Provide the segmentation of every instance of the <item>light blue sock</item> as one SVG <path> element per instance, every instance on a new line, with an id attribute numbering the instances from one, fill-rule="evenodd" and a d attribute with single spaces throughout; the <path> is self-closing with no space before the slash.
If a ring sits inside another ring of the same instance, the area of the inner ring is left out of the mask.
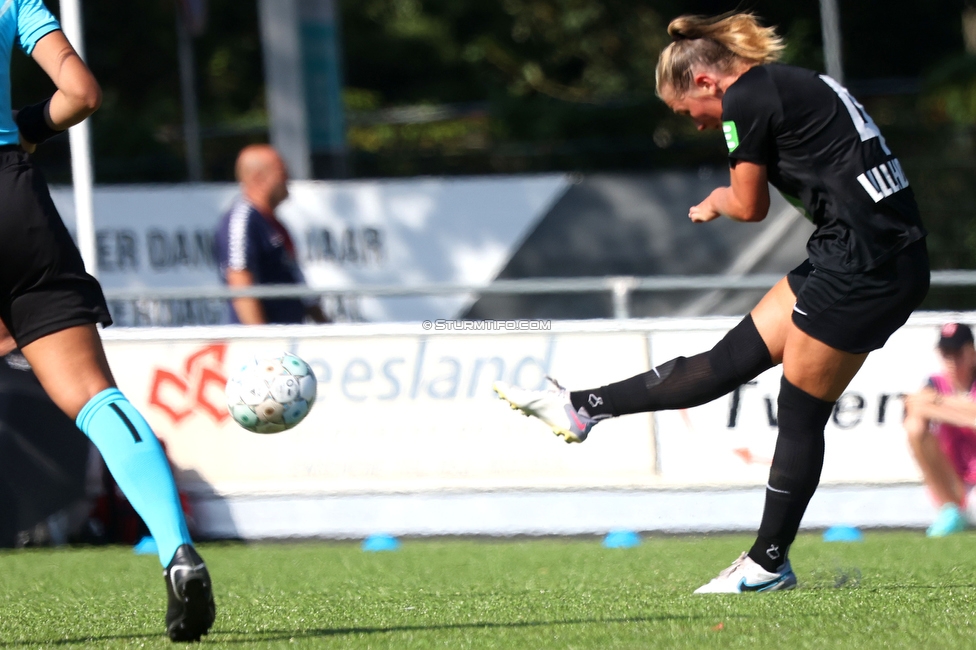
<path id="1" fill-rule="evenodd" d="M 162 447 L 147 422 L 118 389 L 109 388 L 96 395 L 83 408 L 77 417 L 76 424 L 96 445 L 116 482 L 134 509 L 144 520 L 157 544 L 161 563 L 167 567 L 179 545 L 192 543 L 186 524 L 172 472 Z"/>

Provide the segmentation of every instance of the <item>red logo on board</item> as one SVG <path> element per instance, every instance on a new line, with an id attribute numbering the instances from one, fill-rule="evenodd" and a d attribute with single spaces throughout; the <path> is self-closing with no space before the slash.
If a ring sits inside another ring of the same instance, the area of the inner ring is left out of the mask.
<path id="1" fill-rule="evenodd" d="M 219 423 L 229 416 L 224 402 L 224 390 L 227 380 L 223 371 L 226 344 L 213 344 L 199 350 L 186 358 L 181 375 L 166 369 L 157 368 L 154 373 L 148 403 L 157 407 L 167 414 L 176 425 L 195 411 L 203 411 Z"/>

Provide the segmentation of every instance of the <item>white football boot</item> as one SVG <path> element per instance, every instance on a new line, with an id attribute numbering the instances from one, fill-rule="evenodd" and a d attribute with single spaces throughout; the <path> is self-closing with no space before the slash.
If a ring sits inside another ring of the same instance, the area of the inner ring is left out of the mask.
<path id="1" fill-rule="evenodd" d="M 697 594 L 714 593 L 737 593 L 785 590 L 793 589 L 797 583 L 796 577 L 788 560 L 780 567 L 778 572 L 772 573 L 765 570 L 748 556 L 747 553 L 742 553 L 736 561 L 708 583 L 693 592 Z"/>
<path id="2" fill-rule="evenodd" d="M 567 443 L 578 443 L 584 441 L 592 428 L 600 419 L 609 419 L 609 415 L 596 418 L 591 418 L 584 408 L 574 409 L 570 400 L 570 393 L 551 378 L 547 378 L 553 385 L 551 389 L 539 391 L 523 389 L 517 386 L 501 381 L 494 382 L 493 387 L 498 396 L 508 402 L 512 409 L 521 411 L 524 415 L 534 417 L 545 423 L 556 435 L 564 438 Z"/>

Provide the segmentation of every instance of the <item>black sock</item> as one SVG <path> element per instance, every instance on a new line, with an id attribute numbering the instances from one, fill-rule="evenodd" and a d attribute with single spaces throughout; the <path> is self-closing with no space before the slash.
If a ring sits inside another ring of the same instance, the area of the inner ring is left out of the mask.
<path id="1" fill-rule="evenodd" d="M 622 381 L 595 389 L 572 392 L 570 396 L 574 409 L 583 407 L 590 416 L 617 416 L 631 413 L 686 408 L 706 403 L 724 395 L 773 366 L 767 347 L 749 314 L 717 344 L 710 351 L 690 357 L 677 357 L 650 371 Z"/>
<path id="2" fill-rule="evenodd" d="M 818 399 L 789 383 L 784 377 L 781 382 L 777 418 L 779 431 L 766 491 L 765 505 L 757 538 L 748 556 L 768 571 L 774 572 L 786 561 L 789 548 L 795 538 L 807 506 L 819 483 L 824 457 L 824 429 L 835 404 Z"/>

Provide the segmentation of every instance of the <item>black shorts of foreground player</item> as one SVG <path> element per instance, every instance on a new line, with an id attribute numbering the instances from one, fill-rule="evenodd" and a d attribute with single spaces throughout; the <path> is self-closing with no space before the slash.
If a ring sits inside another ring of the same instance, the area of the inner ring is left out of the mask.
<path id="1" fill-rule="evenodd" d="M 166 631 L 173 641 L 198 640 L 213 624 L 215 613 L 210 577 L 189 536 L 168 460 L 148 423 L 116 387 L 96 326 L 112 323 L 99 283 L 86 272 L 79 253 L 56 210 L 41 173 L 33 167 L 28 154 L 47 139 L 90 116 L 100 105 L 101 93 L 95 78 L 71 47 L 42 0 L 7 0 L 0 11 L 0 36 L 7 45 L 0 82 L 0 257 L 0 319 L 21 349 L 48 395 L 96 445 L 118 485 L 147 525 L 158 546 L 167 592 Z M 49 76 L 57 90 L 49 100 L 21 109 L 14 119 L 10 103 L 9 67 L 12 44 L 17 43 Z"/>
<path id="2" fill-rule="evenodd" d="M 779 363 L 784 373 L 778 399 L 778 433 L 758 536 L 752 548 L 695 593 L 734 593 L 790 589 L 797 583 L 787 556 L 809 501 L 819 483 L 824 456 L 824 429 L 835 403 L 872 350 L 882 347 L 925 297 L 929 284 L 929 267 L 923 229 L 911 187 L 877 127 L 858 102 L 833 79 L 808 70 L 775 63 L 784 45 L 773 29 L 761 26 L 751 14 L 734 14 L 716 18 L 680 17 L 668 26 L 673 42 L 663 51 L 657 65 L 657 93 L 676 113 L 690 117 L 700 129 L 723 129 L 729 151 L 731 184 L 717 189 L 688 212 L 693 223 L 705 223 L 722 216 L 745 222 L 761 221 L 768 214 L 770 183 L 817 226 L 807 245 L 808 259 L 773 287 L 756 307 L 711 350 L 692 357 L 679 357 L 631 379 L 589 390 L 528 391 L 506 384 L 496 383 L 497 393 L 522 412 L 540 418 L 569 442 L 581 442 L 602 419 L 634 413 L 692 407 L 718 398 Z"/>

